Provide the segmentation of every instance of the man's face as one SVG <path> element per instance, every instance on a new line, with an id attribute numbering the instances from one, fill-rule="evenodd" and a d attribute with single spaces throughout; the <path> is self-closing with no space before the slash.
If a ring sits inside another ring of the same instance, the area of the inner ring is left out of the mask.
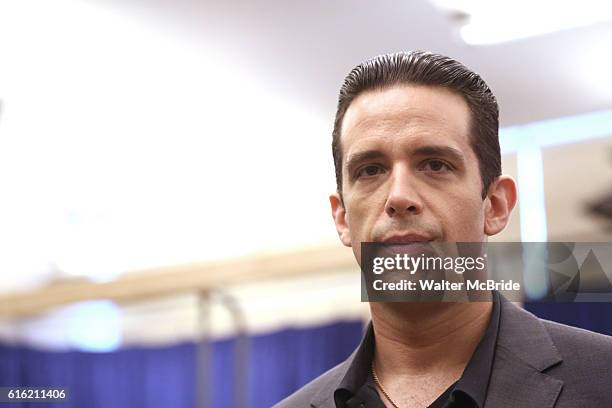
<path id="1" fill-rule="evenodd" d="M 477 158 L 470 144 L 471 114 L 467 104 L 460 95 L 440 87 L 402 85 L 383 90 L 364 92 L 352 102 L 344 117 L 341 133 L 344 208 L 332 195 L 332 209 L 341 240 L 346 246 L 352 246 L 356 256 L 360 260 L 360 242 L 408 242 L 425 240 L 448 242 L 479 242 L 484 240 L 485 205 L 481 196 L 482 185 Z"/>

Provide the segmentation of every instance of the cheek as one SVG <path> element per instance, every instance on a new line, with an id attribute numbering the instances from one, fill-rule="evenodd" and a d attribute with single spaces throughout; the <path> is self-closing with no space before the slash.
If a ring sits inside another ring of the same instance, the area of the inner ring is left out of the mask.
<path id="1" fill-rule="evenodd" d="M 483 201 L 479 199 L 469 198 L 465 198 L 453 202 L 445 209 L 446 227 L 444 228 L 446 233 L 446 240 L 450 242 L 459 242 L 464 241 L 466 242 L 483 240 L 484 228 Z"/>
<path id="2" fill-rule="evenodd" d="M 370 239 L 370 234 L 374 223 L 379 212 L 377 203 L 372 200 L 359 199 L 350 201 L 352 202 L 347 206 L 347 221 L 349 228 L 351 237 L 354 244 L 362 241 L 366 241 Z"/>

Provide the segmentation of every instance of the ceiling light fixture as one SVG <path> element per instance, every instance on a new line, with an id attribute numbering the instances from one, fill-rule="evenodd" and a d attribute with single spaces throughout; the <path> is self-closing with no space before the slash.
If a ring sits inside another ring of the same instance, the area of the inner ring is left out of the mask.
<path id="1" fill-rule="evenodd" d="M 612 2 L 597 0 L 565 1 L 541 0 L 536 1 L 524 0 L 505 1 L 499 0 L 431 0 L 435 5 L 449 15 L 455 25 L 462 40 L 471 45 L 487 45 L 506 42 L 574 28 L 587 26 L 612 20 Z"/>

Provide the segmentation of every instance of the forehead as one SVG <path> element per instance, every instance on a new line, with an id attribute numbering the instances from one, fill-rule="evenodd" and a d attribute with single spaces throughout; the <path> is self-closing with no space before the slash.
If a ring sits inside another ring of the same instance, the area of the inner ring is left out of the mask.
<path id="1" fill-rule="evenodd" d="M 456 148 L 467 154 L 471 151 L 469 140 L 471 115 L 468 105 L 461 95 L 441 87 L 413 85 L 402 85 L 380 90 L 367 91 L 355 98 L 347 110 L 342 124 L 340 140 L 344 158 L 353 150 L 371 144 L 388 144 L 397 145 L 401 142 L 416 144 L 442 144 Z"/>

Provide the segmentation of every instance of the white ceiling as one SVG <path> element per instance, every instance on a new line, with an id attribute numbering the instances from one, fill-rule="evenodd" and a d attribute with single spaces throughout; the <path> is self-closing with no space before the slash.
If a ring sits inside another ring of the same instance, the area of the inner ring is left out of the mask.
<path id="1" fill-rule="evenodd" d="M 244 65 L 250 73 L 277 90 L 289 95 L 326 118 L 333 115 L 338 89 L 343 77 L 354 65 L 374 55 L 401 50 L 424 49 L 452 56 L 482 74 L 500 100 L 502 126 L 604 109 L 612 107 L 612 78 L 608 68 L 612 62 L 612 23 L 564 31 L 491 46 L 474 47 L 463 44 L 454 34 L 453 26 L 447 17 L 428 0 L 394 1 L 385 0 L 374 2 L 361 0 L 317 1 L 300 1 L 264 0 L 255 2 L 244 0 L 217 1 L 175 0 L 147 0 L 149 1 L 115 2 L 114 7 L 140 18 L 151 18 L 178 26 L 195 40 L 214 44 L 235 62 Z"/>

